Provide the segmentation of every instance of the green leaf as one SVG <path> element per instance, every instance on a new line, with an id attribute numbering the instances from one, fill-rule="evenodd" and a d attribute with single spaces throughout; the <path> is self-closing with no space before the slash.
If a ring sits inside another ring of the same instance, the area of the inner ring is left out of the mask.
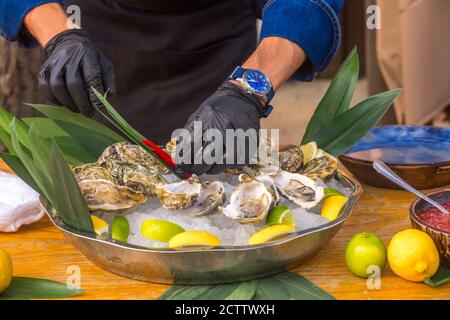
<path id="1" fill-rule="evenodd" d="M 289 300 L 291 299 L 284 285 L 274 276 L 265 278 L 258 280 L 257 289 L 255 294 L 252 300 Z"/>
<path id="2" fill-rule="evenodd" d="M 231 295 L 234 290 L 239 286 L 239 283 L 233 283 L 229 284 L 225 284 L 213 286 L 208 290 L 204 292 L 197 296 L 194 300 L 224 300 Z"/>
<path id="3" fill-rule="evenodd" d="M 7 131 L 2 128 L 0 128 L 0 139 L 5 147 L 7 148 L 9 152 L 12 152 L 13 148 L 12 147 L 12 143 L 10 135 Z"/>
<path id="4" fill-rule="evenodd" d="M 29 126 L 33 123 L 35 127 L 38 134 L 42 137 L 47 138 L 61 136 L 69 136 L 69 134 L 59 127 L 52 119 L 39 117 L 35 117 L 31 118 L 23 118 L 22 120 Z"/>
<path id="5" fill-rule="evenodd" d="M 27 149 L 29 149 L 28 132 L 28 125 L 23 122 L 23 121 L 14 117 L 13 115 L 3 108 L 0 107 L 0 128 L 7 132 L 10 132 L 10 125 L 11 121 L 15 118 L 16 120 L 15 119 L 16 134 L 18 138 L 18 141 Z"/>
<path id="6" fill-rule="evenodd" d="M 71 297 L 79 295 L 83 292 L 81 289 L 73 289 L 69 288 L 64 284 L 49 280 L 23 277 L 13 277 L 11 284 L 5 291 L 0 294 L 0 300 L 17 300 L 40 299 L 65 298 Z"/>
<path id="7" fill-rule="evenodd" d="M 190 286 L 174 285 L 157 299 L 160 300 L 194 300 L 195 298 L 211 289 L 214 286 Z"/>
<path id="8" fill-rule="evenodd" d="M 225 299 L 227 300 L 252 300 L 256 293 L 258 281 L 256 280 L 251 280 L 253 281 L 248 281 L 240 283 L 238 287 Z"/>
<path id="9" fill-rule="evenodd" d="M 305 278 L 295 273 L 286 272 L 275 276 L 286 288 L 287 292 L 291 299 L 298 300 L 334 300 L 334 297 Z"/>
<path id="10" fill-rule="evenodd" d="M 62 107 L 46 105 L 42 104 L 27 104 L 39 111 L 47 117 L 55 121 L 62 121 L 72 123 L 93 131 L 115 142 L 119 142 L 124 141 L 124 138 L 109 128 L 98 122 L 79 113 L 72 112 L 66 108 Z"/>
<path id="11" fill-rule="evenodd" d="M 426 279 L 424 282 L 428 285 L 433 287 L 437 287 L 445 284 L 450 283 L 450 267 L 447 267 L 441 264 L 436 274 L 430 278 Z"/>
<path id="12" fill-rule="evenodd" d="M 170 166 L 159 158 L 151 148 L 146 145 L 143 141 L 145 138 L 126 121 L 115 109 L 107 100 L 106 98 L 99 93 L 94 87 L 91 88 L 97 97 L 106 109 L 106 113 L 101 109 L 96 107 L 96 110 L 104 116 L 109 122 L 117 127 L 121 130 L 124 135 L 128 137 L 131 141 L 138 145 L 139 145 L 152 155 L 157 161 L 170 170 L 173 170 Z"/>
<path id="13" fill-rule="evenodd" d="M 382 117 L 392 104 L 395 99 L 400 93 L 401 89 L 389 91 L 371 97 L 360 103 L 333 120 L 330 124 L 315 135 L 312 140 L 317 142 L 318 146 L 322 149 L 331 154 L 338 156 L 342 154 L 352 147 L 355 143 L 367 134 L 371 129 Z"/>
<path id="14" fill-rule="evenodd" d="M 107 148 L 118 141 L 116 141 L 104 136 L 96 134 L 96 132 L 92 130 L 83 127 L 76 124 L 64 121 L 56 120 L 56 124 L 66 132 L 68 133 L 73 140 L 85 150 L 92 157 L 96 159 L 90 162 L 96 161 L 106 148 Z"/>
<path id="15" fill-rule="evenodd" d="M 21 161 L 17 156 L 10 154 L 2 152 L 0 152 L 0 158 L 2 158 L 5 163 L 13 170 L 15 174 L 19 177 L 29 186 L 37 192 L 41 194 L 43 194 L 34 180 Z"/>
<path id="16" fill-rule="evenodd" d="M 54 177 L 54 182 L 57 184 L 54 189 L 59 201 L 64 200 L 60 207 L 55 208 L 65 224 L 79 231 L 92 232 L 94 230 L 86 202 L 81 192 L 74 176 L 64 159 L 62 154 L 55 143 L 52 143 L 50 152 L 51 158 L 50 164 L 52 176 Z"/>
<path id="17" fill-rule="evenodd" d="M 14 117 L 10 124 L 10 131 L 12 143 L 13 150 L 24 166 L 38 187 L 39 190 L 41 190 L 41 195 L 45 196 L 49 200 L 50 200 L 48 196 L 51 194 L 52 187 L 49 183 L 45 177 L 41 177 L 42 173 L 35 165 L 32 157 L 23 149 L 17 137 L 16 119 Z M 25 176 L 19 176 L 24 180 L 28 177 Z M 16 173 L 20 175 L 20 172 Z"/>
<path id="18" fill-rule="evenodd" d="M 111 117 L 110 119 L 103 111 L 97 109 L 97 111 L 101 112 L 107 120 L 108 119 L 111 123 L 118 125 L 123 132 L 125 134 L 137 144 L 141 144 L 141 140 L 146 139 L 126 121 L 115 109 L 107 100 L 102 94 L 92 87 L 94 93 L 106 109 L 107 113 Z M 113 122 L 110 120 L 112 117 Z"/>
<path id="19" fill-rule="evenodd" d="M 309 122 L 302 141 L 303 144 L 313 141 L 313 137 L 320 131 L 324 129 L 337 117 L 348 110 L 352 99 L 359 74 L 359 56 L 355 47 L 342 65 L 334 77 L 325 95 L 322 99 Z"/>
<path id="20" fill-rule="evenodd" d="M 92 163 L 97 161 L 98 157 L 92 154 L 81 145 L 76 142 L 72 137 L 66 136 L 59 136 L 53 138 L 63 154 L 67 162 L 75 166 L 84 165 L 82 164 Z"/>

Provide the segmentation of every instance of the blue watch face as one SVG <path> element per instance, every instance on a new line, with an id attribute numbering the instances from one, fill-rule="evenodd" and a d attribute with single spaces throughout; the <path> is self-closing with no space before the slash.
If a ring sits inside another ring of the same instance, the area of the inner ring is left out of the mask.
<path id="1" fill-rule="evenodd" d="M 244 73 L 243 77 L 248 86 L 256 93 L 262 95 L 267 94 L 271 89 L 271 84 L 267 76 L 263 73 L 257 70 L 248 70 Z"/>

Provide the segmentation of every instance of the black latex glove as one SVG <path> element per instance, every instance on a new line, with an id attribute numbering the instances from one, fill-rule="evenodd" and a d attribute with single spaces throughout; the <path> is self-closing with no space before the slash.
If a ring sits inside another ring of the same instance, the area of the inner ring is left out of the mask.
<path id="1" fill-rule="evenodd" d="M 84 31 L 77 29 L 72 29 L 60 33 L 50 40 L 45 47 L 45 61 L 39 74 L 39 87 L 51 102 L 58 105 L 62 105 L 75 112 L 80 112 L 87 116 L 93 116 L 95 112 L 94 104 L 100 106 L 100 103 L 91 89 L 92 86 L 102 94 L 104 94 L 108 88 L 110 93 L 114 93 L 115 89 L 113 66 L 109 59 L 96 49 L 95 45 L 89 39 Z"/>
<path id="2" fill-rule="evenodd" d="M 197 141 L 198 145 L 202 145 L 204 149 L 191 152 L 193 161 L 196 152 L 201 154 L 208 144 L 204 142 L 201 135 L 194 136 L 194 121 L 202 121 L 202 126 L 203 132 L 212 128 L 220 130 L 224 138 L 224 145 L 226 136 L 225 129 L 242 129 L 245 131 L 249 129 L 255 129 L 258 138 L 260 126 L 260 120 L 262 112 L 262 105 L 258 98 L 253 95 L 248 93 L 241 87 L 232 83 L 226 82 L 196 110 L 190 117 L 185 125 L 185 129 L 189 130 L 191 137 L 191 142 Z M 226 164 L 224 159 L 224 164 L 207 164 L 202 161 L 202 164 L 180 164 L 181 168 L 192 173 L 199 174 L 207 173 L 214 174 L 221 172 L 228 168 L 235 168 L 243 166 L 235 163 L 231 164 Z M 233 158 L 237 160 L 239 149 L 235 146 Z M 247 152 L 245 154 L 245 162 L 247 163 L 252 156 Z M 176 149 L 180 147 L 185 148 L 186 146 L 181 139 Z M 224 150 L 224 155 L 226 154 L 226 150 Z M 194 149 L 191 143 L 192 150 Z"/>

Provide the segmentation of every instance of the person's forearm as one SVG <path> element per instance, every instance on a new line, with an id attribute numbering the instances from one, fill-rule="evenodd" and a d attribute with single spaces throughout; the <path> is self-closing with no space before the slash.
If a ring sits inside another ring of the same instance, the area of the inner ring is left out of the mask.
<path id="1" fill-rule="evenodd" d="M 274 90 L 278 89 L 285 81 L 289 79 L 292 75 L 306 60 L 306 54 L 297 44 L 285 39 L 277 37 L 267 37 L 261 42 L 256 50 L 243 65 L 244 68 L 251 69 L 256 69 L 262 72 L 268 76 L 272 83 Z"/>
<path id="2" fill-rule="evenodd" d="M 59 4 L 53 3 L 48 4 L 40 5 L 29 12 L 24 19 L 25 26 L 36 39 L 42 47 L 45 47 L 48 41 L 56 35 L 66 30 L 78 27 L 70 21 L 63 9 Z"/>

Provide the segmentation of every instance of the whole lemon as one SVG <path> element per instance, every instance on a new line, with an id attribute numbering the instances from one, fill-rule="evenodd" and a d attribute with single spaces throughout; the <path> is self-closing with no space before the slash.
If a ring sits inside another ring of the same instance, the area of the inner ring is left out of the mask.
<path id="1" fill-rule="evenodd" d="M 11 259 L 10 257 L 4 250 L 0 249 L 0 293 L 4 291 L 10 285 L 12 278 L 12 272 L 13 268 Z"/>
<path id="2" fill-rule="evenodd" d="M 431 237 L 427 234 L 421 231 L 414 229 L 409 229 L 397 233 L 391 240 L 388 247 L 388 258 L 389 264 L 393 272 L 404 279 L 415 282 L 421 282 L 427 278 L 432 276 L 437 272 L 439 265 L 439 253 Z"/>
<path id="3" fill-rule="evenodd" d="M 386 264 L 386 250 L 384 244 L 378 236 L 372 233 L 362 232 L 364 233 L 359 233 L 352 237 L 348 243 L 345 252 L 345 259 L 347 266 L 353 274 L 360 277 L 367 278 L 371 275 L 369 266 L 378 266 L 380 270 L 384 268 Z"/>

